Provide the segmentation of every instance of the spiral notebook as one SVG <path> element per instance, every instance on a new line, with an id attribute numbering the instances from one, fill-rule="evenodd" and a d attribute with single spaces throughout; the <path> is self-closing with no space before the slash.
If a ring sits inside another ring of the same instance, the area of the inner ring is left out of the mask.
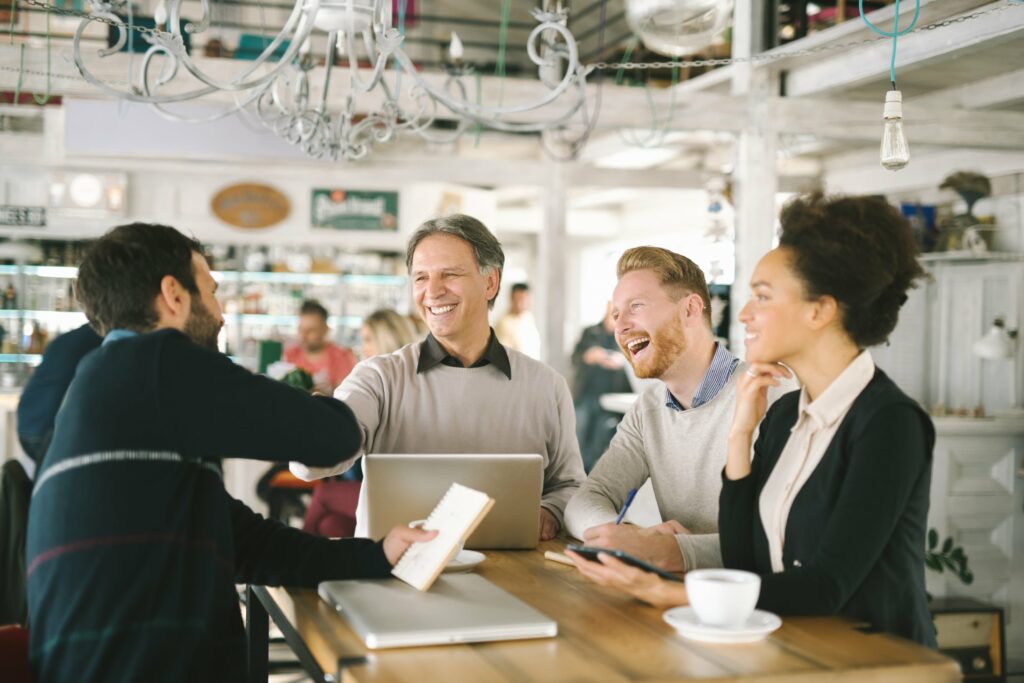
<path id="1" fill-rule="evenodd" d="M 428 590 L 458 550 L 494 505 L 494 500 L 484 493 L 454 482 L 427 519 L 423 527 L 427 530 L 438 530 L 438 536 L 425 543 L 414 543 L 402 556 L 391 572 L 396 577 L 421 591 Z"/>

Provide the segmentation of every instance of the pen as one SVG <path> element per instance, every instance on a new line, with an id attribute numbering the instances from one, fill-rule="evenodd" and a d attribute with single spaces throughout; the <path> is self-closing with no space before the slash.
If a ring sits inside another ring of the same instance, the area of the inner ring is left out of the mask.
<path id="1" fill-rule="evenodd" d="M 621 509 L 615 521 L 615 524 L 620 524 L 625 516 L 628 509 L 632 503 L 637 493 L 637 488 L 631 488 L 628 493 Z"/>

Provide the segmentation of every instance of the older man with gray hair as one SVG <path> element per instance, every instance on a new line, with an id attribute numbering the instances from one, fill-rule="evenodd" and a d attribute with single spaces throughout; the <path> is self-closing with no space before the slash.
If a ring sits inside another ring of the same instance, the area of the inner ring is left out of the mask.
<path id="1" fill-rule="evenodd" d="M 440 453 L 540 453 L 544 460 L 544 483 L 540 512 L 540 540 L 551 539 L 561 529 L 564 507 L 585 477 L 576 437 L 573 404 L 566 380 L 551 368 L 499 343 L 489 324 L 488 311 L 497 296 L 505 259 L 500 243 L 481 222 L 467 215 L 454 215 L 425 222 L 410 238 L 406 256 L 416 308 L 431 332 L 424 341 L 359 363 L 334 394 L 353 410 L 365 436 L 361 453 L 415 453 L 427 450 Z M 292 463 L 292 472 L 306 480 L 345 471 L 355 460 L 346 460 L 328 471 Z M 361 494 L 357 515 L 356 536 L 367 532 L 365 496 Z"/>

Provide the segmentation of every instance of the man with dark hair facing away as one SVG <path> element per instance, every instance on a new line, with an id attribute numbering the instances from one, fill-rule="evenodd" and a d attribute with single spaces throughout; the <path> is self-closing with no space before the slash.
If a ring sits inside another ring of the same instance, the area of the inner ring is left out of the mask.
<path id="1" fill-rule="evenodd" d="M 215 283 L 199 244 L 170 227 L 137 223 L 114 228 L 92 246 L 78 270 L 77 295 L 92 326 L 105 337 L 102 346 L 81 362 L 58 417 L 52 441 L 37 475 L 30 513 L 26 556 L 32 669 L 35 681 L 244 681 L 245 674 L 244 634 L 234 583 L 311 586 L 328 579 L 385 576 L 411 542 L 430 539 L 431 534 L 398 527 L 379 543 L 368 539 L 335 541 L 310 536 L 259 516 L 225 492 L 219 458 L 292 459 L 323 466 L 356 453 L 362 443 L 352 411 L 339 400 L 308 395 L 246 371 L 215 350 L 222 319 Z"/>

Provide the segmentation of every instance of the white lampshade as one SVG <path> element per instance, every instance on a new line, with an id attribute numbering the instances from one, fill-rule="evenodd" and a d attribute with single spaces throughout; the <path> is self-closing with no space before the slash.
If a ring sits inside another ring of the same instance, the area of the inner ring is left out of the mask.
<path id="1" fill-rule="evenodd" d="M 974 354 L 982 359 L 997 360 L 1011 358 L 1014 354 L 1015 341 L 1008 332 L 1002 319 L 997 318 L 989 330 L 982 338 L 975 342 L 972 348 Z"/>

